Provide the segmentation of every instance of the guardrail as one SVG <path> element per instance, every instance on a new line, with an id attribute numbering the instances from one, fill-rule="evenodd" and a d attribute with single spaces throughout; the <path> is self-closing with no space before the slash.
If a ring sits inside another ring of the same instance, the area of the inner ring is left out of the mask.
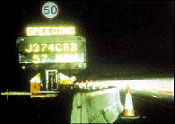
<path id="1" fill-rule="evenodd" d="M 123 107 L 121 104 L 120 97 L 119 88 L 116 87 L 116 88 L 105 89 L 96 91 L 81 91 L 75 94 L 73 100 L 73 108 L 71 114 L 71 123 L 112 123 L 118 118 L 119 114 L 123 111 Z"/>

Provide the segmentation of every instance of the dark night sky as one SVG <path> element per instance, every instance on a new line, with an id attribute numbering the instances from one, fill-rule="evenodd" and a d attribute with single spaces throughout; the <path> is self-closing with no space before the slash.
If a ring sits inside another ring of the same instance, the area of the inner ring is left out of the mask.
<path id="1" fill-rule="evenodd" d="M 135 2 L 134 1 L 130 2 L 124 1 L 125 2 L 103 1 L 90 2 L 86 1 L 74 1 L 68 2 L 58 1 L 61 10 L 60 14 L 56 20 L 52 21 L 48 21 L 40 16 L 40 8 L 41 2 L 32 0 L 30 1 L 23 1 L 10 3 L 2 2 L 6 6 L 5 10 L 4 7 L 1 12 L 1 25 L 2 27 L 1 32 L 1 36 L 3 36 L 3 42 L 1 39 L 1 54 L 3 58 L 3 62 L 8 70 L 12 69 L 15 70 L 16 64 L 16 54 L 14 54 L 16 50 L 15 45 L 17 36 L 22 36 L 25 26 L 35 23 L 41 24 L 44 23 L 51 25 L 52 24 L 62 24 L 63 22 L 66 24 L 75 24 L 78 28 L 81 33 L 87 38 L 87 45 L 88 63 L 107 64 L 118 64 L 125 63 L 123 64 L 133 63 L 148 66 L 162 68 L 174 68 L 174 2 L 172 1 L 168 2 L 162 1 L 149 2 L 145 1 Z"/>

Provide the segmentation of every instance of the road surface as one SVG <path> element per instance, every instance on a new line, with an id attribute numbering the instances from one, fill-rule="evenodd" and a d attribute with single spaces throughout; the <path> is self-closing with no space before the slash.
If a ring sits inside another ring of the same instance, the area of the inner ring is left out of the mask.
<path id="1" fill-rule="evenodd" d="M 132 95 L 133 105 L 135 109 L 135 113 L 140 116 L 140 119 L 136 120 L 126 121 L 120 119 L 120 120 L 115 121 L 115 123 L 128 123 L 128 122 L 132 123 L 147 124 L 145 123 L 152 124 L 174 124 L 174 95 L 169 95 L 157 93 L 153 93 L 149 92 L 132 90 Z M 123 90 L 120 91 L 121 97 L 121 101 L 124 106 L 125 100 L 125 91 Z"/>
<path id="2" fill-rule="evenodd" d="M 32 98 L 31 100 L 30 96 L 9 96 L 8 100 L 7 102 L 6 97 L 3 97 L 3 99 L 1 99 L 1 107 L 3 108 L 1 111 L 2 115 L 1 116 L 0 123 L 15 123 L 13 122 L 21 123 L 26 124 L 24 123 L 41 124 L 51 124 L 66 123 L 70 123 L 70 115 L 72 108 L 73 94 L 74 96 L 75 91 L 73 90 L 66 90 L 68 91 L 60 92 L 57 98 Z"/>
<path id="3" fill-rule="evenodd" d="M 54 98 L 41 98 L 37 99 L 33 98 L 32 100 L 29 96 L 9 96 L 8 100 L 7 102 L 6 97 L 1 97 L 1 108 L 1 113 L 2 113 L 0 121 L 2 123 L 15 123 L 13 122 L 22 123 L 37 123 L 48 124 L 53 123 L 51 124 L 64 123 L 70 123 L 71 110 L 72 110 L 73 95 L 78 91 L 74 90 L 67 90 L 67 91 L 59 93 L 58 97 Z M 174 122 L 174 97 L 173 95 L 169 95 L 140 91 L 132 90 L 132 94 L 133 104 L 135 111 L 136 115 L 140 115 L 140 119 L 136 120 L 129 121 L 129 122 L 143 124 L 141 123 L 157 124 L 155 123 L 168 124 L 173 124 Z M 125 90 L 121 90 L 120 93 L 120 97 L 122 105 L 124 105 L 125 101 Z M 119 119 L 114 122 L 115 123 L 128 123 L 128 121 Z"/>

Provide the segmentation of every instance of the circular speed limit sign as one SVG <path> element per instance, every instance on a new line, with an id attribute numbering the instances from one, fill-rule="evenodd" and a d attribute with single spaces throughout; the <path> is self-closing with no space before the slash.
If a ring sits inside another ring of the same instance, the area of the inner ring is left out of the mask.
<path id="1" fill-rule="evenodd" d="M 49 20 L 53 20 L 54 19 L 58 16 L 59 12 L 59 10 L 58 5 L 54 2 L 45 2 L 42 7 L 41 10 L 41 14 L 42 12 L 43 17 Z"/>

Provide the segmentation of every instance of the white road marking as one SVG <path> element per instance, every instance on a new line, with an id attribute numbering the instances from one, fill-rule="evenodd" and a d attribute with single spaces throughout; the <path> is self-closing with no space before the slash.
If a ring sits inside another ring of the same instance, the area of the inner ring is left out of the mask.
<path id="1" fill-rule="evenodd" d="M 159 97 L 154 95 L 150 95 L 155 98 L 161 98 Z"/>

